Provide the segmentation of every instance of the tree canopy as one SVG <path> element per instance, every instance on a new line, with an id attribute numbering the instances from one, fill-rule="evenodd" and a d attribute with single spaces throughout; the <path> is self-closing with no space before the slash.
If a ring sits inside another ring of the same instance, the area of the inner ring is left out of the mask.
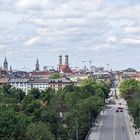
<path id="1" fill-rule="evenodd" d="M 23 140 L 21 139 L 28 140 L 59 140 L 57 139 L 66 140 L 70 140 L 74 139 L 78 136 L 80 140 L 83 140 L 92 124 L 104 105 L 104 100 L 108 95 L 109 87 L 107 83 L 101 82 L 103 83 L 96 82 L 92 80 L 86 80 L 82 82 L 81 86 L 70 85 L 65 87 L 65 88 L 58 91 L 57 92 L 50 88 L 43 91 L 39 91 L 38 89 L 33 89 L 29 91 L 27 95 L 21 90 L 13 88 L 9 85 L 4 86 L 0 91 L 0 139 L 3 140 Z"/>
<path id="2" fill-rule="evenodd" d="M 124 97 L 126 99 L 128 106 L 129 112 L 132 116 L 134 119 L 135 126 L 136 128 L 140 127 L 140 115 L 139 117 L 140 109 L 140 82 L 135 80 L 125 80 L 127 81 L 123 81 L 120 86 L 120 90 L 122 97 Z"/>

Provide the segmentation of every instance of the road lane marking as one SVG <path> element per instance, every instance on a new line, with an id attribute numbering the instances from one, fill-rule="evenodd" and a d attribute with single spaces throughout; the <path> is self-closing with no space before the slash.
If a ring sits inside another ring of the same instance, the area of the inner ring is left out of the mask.
<path id="1" fill-rule="evenodd" d="M 114 127 L 113 130 L 114 128 L 113 135 L 113 140 L 115 140 L 115 124 L 116 118 L 115 109 L 113 110 L 114 112 L 114 118 L 113 116 L 114 121 L 113 125 Z"/>
<path id="2" fill-rule="evenodd" d="M 112 109 L 113 110 L 111 107 L 110 114 L 110 122 L 107 124 L 109 124 L 108 127 L 108 140 L 109 140 L 111 136 L 111 132 L 112 128 L 111 130 L 112 125 L 111 120 L 112 122 L 113 113 Z M 111 140 L 112 140 L 112 139 L 111 138 Z"/>

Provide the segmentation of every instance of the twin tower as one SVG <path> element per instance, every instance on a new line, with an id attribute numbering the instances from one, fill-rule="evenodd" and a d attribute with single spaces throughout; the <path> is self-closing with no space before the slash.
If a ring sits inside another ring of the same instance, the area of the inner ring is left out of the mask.
<path id="1" fill-rule="evenodd" d="M 63 65 L 62 56 L 61 54 L 59 57 L 59 72 L 61 68 L 65 65 L 69 66 L 69 56 L 67 55 L 65 55 L 65 63 Z M 37 58 L 36 62 L 35 71 L 40 71 L 39 64 L 39 60 Z"/>
<path id="2" fill-rule="evenodd" d="M 65 55 L 65 65 L 69 65 L 69 56 L 67 55 Z M 63 64 L 62 59 L 62 55 L 60 55 L 59 58 L 59 66 L 62 66 Z"/>

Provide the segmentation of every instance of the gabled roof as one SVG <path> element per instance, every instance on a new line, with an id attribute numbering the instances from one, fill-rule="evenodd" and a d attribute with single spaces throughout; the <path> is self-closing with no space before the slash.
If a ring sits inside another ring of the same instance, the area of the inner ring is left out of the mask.
<path id="1" fill-rule="evenodd" d="M 136 70 L 132 68 L 127 68 L 129 69 L 124 70 L 124 72 L 136 72 Z"/>

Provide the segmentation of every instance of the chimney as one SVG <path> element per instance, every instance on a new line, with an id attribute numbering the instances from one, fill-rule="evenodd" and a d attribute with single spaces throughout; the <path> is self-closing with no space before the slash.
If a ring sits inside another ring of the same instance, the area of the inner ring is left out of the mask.
<path id="1" fill-rule="evenodd" d="M 68 55 L 65 55 L 65 64 L 68 65 L 69 65 L 69 60 Z"/>

